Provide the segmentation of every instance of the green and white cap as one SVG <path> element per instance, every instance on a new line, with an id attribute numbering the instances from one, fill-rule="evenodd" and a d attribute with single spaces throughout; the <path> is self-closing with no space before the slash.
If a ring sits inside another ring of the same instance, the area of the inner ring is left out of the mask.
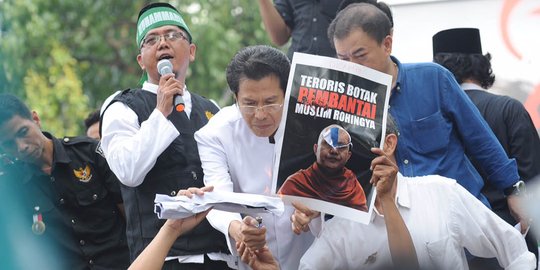
<path id="1" fill-rule="evenodd" d="M 153 3 L 146 6 L 140 11 L 137 23 L 137 35 L 136 39 L 138 47 L 140 48 L 143 40 L 147 32 L 155 28 L 167 25 L 174 25 L 178 26 L 184 30 L 189 36 L 190 41 L 192 40 L 192 36 L 190 31 L 182 17 L 178 11 L 174 7 L 167 3 Z"/>
<path id="2" fill-rule="evenodd" d="M 191 43 L 192 36 L 190 31 L 178 10 L 168 3 L 152 3 L 142 8 L 139 14 L 137 24 L 137 34 L 136 41 L 139 49 L 145 36 L 152 29 L 167 25 L 176 25 L 183 29 L 188 35 Z M 144 71 L 139 81 L 139 85 L 142 85 L 148 78 L 148 74 Z"/>

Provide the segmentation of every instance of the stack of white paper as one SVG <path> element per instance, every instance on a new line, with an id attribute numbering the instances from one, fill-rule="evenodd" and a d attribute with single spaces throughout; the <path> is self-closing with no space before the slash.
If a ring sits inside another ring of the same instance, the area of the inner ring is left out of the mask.
<path id="1" fill-rule="evenodd" d="M 161 194 L 156 194 L 154 211 L 160 219 L 176 219 L 188 217 L 197 213 L 203 212 L 211 208 L 231 212 L 253 215 L 259 213 L 269 212 L 279 216 L 283 214 L 284 210 L 284 205 L 281 198 L 254 194 L 239 193 L 220 191 L 207 192 L 202 196 L 195 195 L 191 198 L 184 196 L 177 196 L 173 197 Z"/>

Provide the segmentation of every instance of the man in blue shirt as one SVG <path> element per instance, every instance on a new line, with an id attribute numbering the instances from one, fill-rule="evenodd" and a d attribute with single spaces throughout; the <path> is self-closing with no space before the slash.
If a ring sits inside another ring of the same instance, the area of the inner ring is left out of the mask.
<path id="1" fill-rule="evenodd" d="M 522 223 L 522 231 L 526 230 L 528 223 L 523 217 L 518 206 L 518 199 L 513 191 L 517 190 L 519 178 L 515 160 L 507 157 L 503 149 L 474 105 L 462 91 L 450 72 L 438 65 L 431 63 L 401 64 L 395 57 L 391 56 L 392 46 L 391 24 L 389 18 L 378 8 L 369 4 L 352 4 L 339 13 L 329 27 L 328 34 L 335 47 L 338 58 L 363 65 L 391 75 L 393 77 L 390 101 L 390 112 L 397 122 L 400 132 L 400 143 L 397 150 L 396 159 L 401 173 L 405 176 L 418 176 L 436 174 L 455 179 L 470 192 L 485 204 L 489 205 L 486 198 L 480 192 L 484 184 L 482 178 L 465 154 L 472 156 L 488 175 L 489 182 L 501 190 L 506 190 L 509 195 L 507 199 L 512 213 Z"/>

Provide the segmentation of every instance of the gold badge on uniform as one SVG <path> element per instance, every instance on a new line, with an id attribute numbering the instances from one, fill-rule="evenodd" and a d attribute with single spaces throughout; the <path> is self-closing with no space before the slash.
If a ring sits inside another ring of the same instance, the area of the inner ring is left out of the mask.
<path id="1" fill-rule="evenodd" d="M 210 120 L 210 118 L 211 118 L 215 115 L 213 113 L 209 111 L 205 111 L 205 114 L 208 120 Z"/>
<path id="2" fill-rule="evenodd" d="M 83 169 L 82 167 L 78 169 L 74 170 L 76 169 L 73 170 L 75 176 L 82 182 L 86 182 L 90 181 L 92 177 L 91 170 L 88 164 L 87 166 Z"/>
<path id="3" fill-rule="evenodd" d="M 37 235 L 42 235 L 45 231 L 46 227 L 44 221 L 43 223 L 43 218 L 41 213 L 39 213 L 39 206 L 35 206 L 34 209 L 37 212 L 33 214 L 33 221 L 32 228 L 32 232 Z"/>

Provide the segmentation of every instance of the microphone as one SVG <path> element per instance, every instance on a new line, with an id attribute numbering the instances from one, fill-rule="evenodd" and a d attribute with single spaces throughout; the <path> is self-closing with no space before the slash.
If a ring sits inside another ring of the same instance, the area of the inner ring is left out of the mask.
<path id="1" fill-rule="evenodd" d="M 163 59 L 158 62 L 157 67 L 159 74 L 163 76 L 164 75 L 168 74 L 173 73 L 172 67 L 172 63 L 167 59 Z M 176 110 L 176 111 L 180 112 L 184 111 L 185 108 L 185 104 L 182 96 L 180 95 L 176 95 L 175 94 L 173 103 Z"/>

